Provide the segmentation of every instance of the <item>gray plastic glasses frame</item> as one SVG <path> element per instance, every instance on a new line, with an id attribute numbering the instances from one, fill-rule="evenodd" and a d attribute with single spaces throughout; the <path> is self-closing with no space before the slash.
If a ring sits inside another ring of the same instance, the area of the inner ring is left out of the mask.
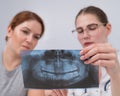
<path id="1" fill-rule="evenodd" d="M 77 32 L 79 34 L 83 34 L 85 30 L 86 31 L 88 32 L 95 31 L 97 29 L 98 29 L 99 26 L 106 26 L 106 23 L 96 24 L 97 23 L 93 23 L 88 25 L 87 24 L 86 28 L 83 29 L 82 27 L 79 27 L 74 30 L 72 30 L 72 33 Z"/>

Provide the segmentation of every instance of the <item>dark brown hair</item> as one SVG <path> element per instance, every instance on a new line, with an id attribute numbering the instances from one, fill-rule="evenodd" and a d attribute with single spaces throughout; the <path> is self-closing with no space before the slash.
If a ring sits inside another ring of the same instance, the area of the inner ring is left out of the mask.
<path id="1" fill-rule="evenodd" d="M 96 16 L 101 23 L 107 24 L 108 23 L 108 19 L 107 16 L 104 11 L 97 7 L 93 6 L 90 6 L 86 7 L 80 10 L 77 15 L 75 21 L 75 23 L 79 15 L 84 14 L 92 14 Z"/>
<path id="2" fill-rule="evenodd" d="M 36 13 L 29 11 L 22 11 L 20 12 L 14 16 L 8 27 L 11 27 L 12 30 L 14 30 L 16 26 L 17 26 L 22 23 L 26 21 L 33 20 L 35 20 L 39 22 L 42 28 L 42 30 L 41 37 L 43 35 L 45 28 L 44 23 L 41 17 L 36 14 Z M 8 38 L 7 35 L 5 39 L 6 39 L 7 42 Z"/>

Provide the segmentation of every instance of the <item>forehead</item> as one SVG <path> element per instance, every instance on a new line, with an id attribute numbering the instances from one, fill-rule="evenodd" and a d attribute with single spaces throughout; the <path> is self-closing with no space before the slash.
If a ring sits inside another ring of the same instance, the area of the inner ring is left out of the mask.
<path id="1" fill-rule="evenodd" d="M 83 25 L 83 27 L 93 23 L 100 23 L 100 22 L 96 16 L 92 14 L 82 14 L 78 16 L 76 20 L 76 27 L 80 27 L 81 26 L 82 27 Z"/>
<path id="2" fill-rule="evenodd" d="M 33 27 L 33 24 L 34 26 L 37 25 L 37 27 L 40 27 L 42 25 L 38 21 L 35 20 L 28 20 L 21 23 L 18 26 L 28 26 L 28 27 Z M 34 24 L 36 24 L 34 25 Z"/>
<path id="3" fill-rule="evenodd" d="M 29 20 L 24 22 L 23 22 L 17 26 L 15 27 L 18 28 L 27 28 L 31 30 L 31 31 L 40 32 L 42 29 L 41 25 L 38 21 L 34 20 Z"/>

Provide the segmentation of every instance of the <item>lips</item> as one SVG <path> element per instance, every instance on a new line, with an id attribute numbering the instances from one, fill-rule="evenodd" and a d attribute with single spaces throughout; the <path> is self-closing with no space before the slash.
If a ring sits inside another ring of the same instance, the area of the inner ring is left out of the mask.
<path id="1" fill-rule="evenodd" d="M 94 43 L 92 42 L 85 42 L 84 45 L 84 47 L 86 47 Z"/>
<path id="2" fill-rule="evenodd" d="M 24 50 L 29 50 L 31 48 L 29 46 L 23 45 L 22 44 L 22 48 L 26 49 Z"/>

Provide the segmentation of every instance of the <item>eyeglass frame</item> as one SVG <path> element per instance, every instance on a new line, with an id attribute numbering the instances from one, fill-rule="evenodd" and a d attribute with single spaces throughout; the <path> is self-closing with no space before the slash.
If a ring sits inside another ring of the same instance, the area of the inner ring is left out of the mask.
<path id="1" fill-rule="evenodd" d="M 91 24 L 89 24 L 85 27 L 87 28 L 78 27 L 76 29 L 72 30 L 72 33 L 77 32 L 77 34 L 84 34 L 84 31 L 88 31 L 86 32 L 93 30 L 93 31 L 97 29 L 101 26 L 106 26 L 107 23 L 103 23 L 99 24 L 95 23 L 91 23 Z M 92 29 L 90 29 L 90 26 L 92 25 L 96 25 L 96 28 Z M 82 32 L 78 32 L 78 30 L 81 28 Z"/>

